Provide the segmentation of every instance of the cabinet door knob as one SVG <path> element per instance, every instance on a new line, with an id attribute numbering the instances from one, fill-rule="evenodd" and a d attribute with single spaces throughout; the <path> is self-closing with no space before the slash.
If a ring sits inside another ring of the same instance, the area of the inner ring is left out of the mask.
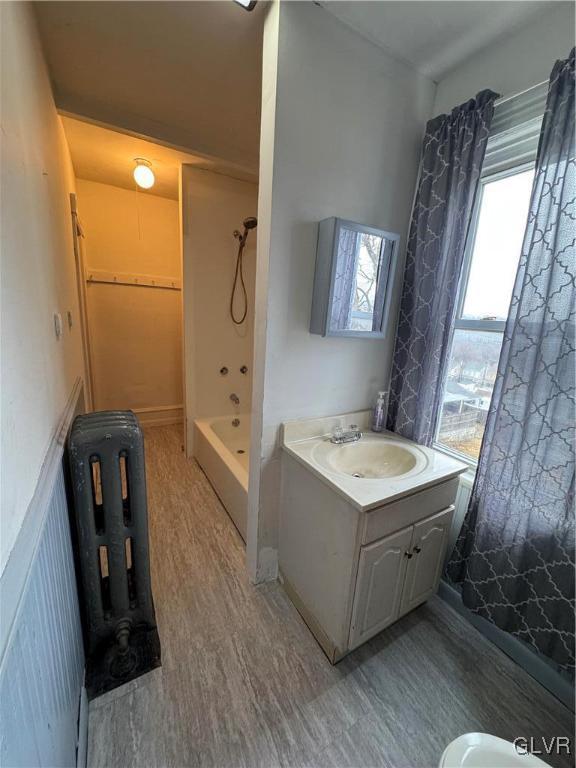
<path id="1" fill-rule="evenodd" d="M 421 547 L 419 546 L 415 546 L 413 550 L 413 552 L 417 554 L 421 552 Z"/>
<path id="2" fill-rule="evenodd" d="M 408 551 L 405 551 L 405 556 L 409 559 L 413 557 L 413 553 Z"/>

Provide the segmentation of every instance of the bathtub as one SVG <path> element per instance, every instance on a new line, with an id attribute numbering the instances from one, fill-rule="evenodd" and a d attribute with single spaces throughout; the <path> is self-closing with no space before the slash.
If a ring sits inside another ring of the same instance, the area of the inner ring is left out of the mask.
<path id="1" fill-rule="evenodd" d="M 235 416 L 227 416 L 198 419 L 194 421 L 194 456 L 202 468 L 243 539 L 246 540 L 250 432 L 250 417 L 246 414 Z M 238 425 L 234 426 L 235 419 L 239 421 Z"/>

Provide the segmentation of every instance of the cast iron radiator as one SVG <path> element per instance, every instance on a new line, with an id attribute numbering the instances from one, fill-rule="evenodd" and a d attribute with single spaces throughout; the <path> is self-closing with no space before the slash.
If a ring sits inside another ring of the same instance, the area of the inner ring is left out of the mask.
<path id="1" fill-rule="evenodd" d="M 130 411 L 103 411 L 78 416 L 73 423 L 69 439 L 69 453 L 78 549 L 78 559 L 81 573 L 83 620 L 87 660 L 86 687 L 89 698 L 93 698 L 160 665 L 160 643 L 157 630 L 151 588 L 149 559 L 146 490 L 143 435 L 136 416 Z"/>

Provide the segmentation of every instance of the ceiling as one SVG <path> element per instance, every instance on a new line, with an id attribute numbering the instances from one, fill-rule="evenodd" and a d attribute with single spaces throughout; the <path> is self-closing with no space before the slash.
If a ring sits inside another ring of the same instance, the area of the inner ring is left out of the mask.
<path id="1" fill-rule="evenodd" d="M 407 0 L 368 2 L 361 0 L 350 1 L 326 0 L 320 3 L 326 10 L 395 57 L 403 60 L 425 75 L 437 81 L 478 51 L 511 32 L 556 3 L 551 0 L 490 0 Z"/>
<path id="2" fill-rule="evenodd" d="M 259 140 L 262 33 L 265 4 L 261 3 L 250 13 L 234 2 L 168 2 L 36 2 L 35 8 L 58 108 L 65 113 L 79 115 L 144 136 L 151 136 L 175 147 L 194 150 L 199 155 L 220 158 L 250 171 L 257 171 Z"/>
<path id="3" fill-rule="evenodd" d="M 176 198 L 179 163 L 189 162 L 242 177 L 258 172 L 263 20 L 267 3 L 260 1 L 251 13 L 229 0 L 214 2 L 154 2 L 88 2 L 37 2 L 35 6 L 58 107 L 63 115 L 82 116 L 90 122 L 63 119 L 78 177 L 129 187 L 134 156 L 145 156 L 155 164 L 158 180 L 153 193 Z M 398 1 L 326 0 L 319 5 L 389 53 L 436 80 L 486 46 L 556 4 L 550 0 L 491 0 L 404 0 Z M 114 127 L 125 133 L 105 130 L 102 125 Z"/>
<path id="4" fill-rule="evenodd" d="M 63 116 L 62 121 L 70 151 L 76 177 L 132 190 L 136 188 L 133 177 L 134 159 L 138 157 L 150 160 L 155 177 L 155 185 L 147 193 L 178 200 L 179 176 L 180 165 L 184 163 L 214 170 L 227 170 L 221 163 L 211 162 L 196 155 L 176 150 L 156 143 L 79 120 Z M 239 176 L 252 180 L 252 176 Z"/>

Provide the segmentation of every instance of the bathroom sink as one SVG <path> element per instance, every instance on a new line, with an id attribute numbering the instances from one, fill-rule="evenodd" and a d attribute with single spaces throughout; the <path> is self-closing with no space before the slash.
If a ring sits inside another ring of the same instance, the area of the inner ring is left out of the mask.
<path id="1" fill-rule="evenodd" d="M 310 457 L 326 470 L 350 477 L 370 480 L 399 477 L 417 473 L 423 470 L 427 463 L 425 456 L 416 446 L 409 445 L 387 438 L 369 435 L 365 435 L 359 441 L 345 444 L 335 444 L 327 440 L 317 443 Z"/>
<path id="2" fill-rule="evenodd" d="M 318 478 L 357 508 L 366 512 L 405 496 L 457 477 L 469 467 L 442 452 L 415 443 L 390 432 L 375 433 L 370 431 L 371 412 L 367 410 L 335 416 L 289 422 L 283 425 L 283 450 Z M 331 443 L 330 435 L 340 439 L 358 432 L 364 433 L 357 442 Z"/>

